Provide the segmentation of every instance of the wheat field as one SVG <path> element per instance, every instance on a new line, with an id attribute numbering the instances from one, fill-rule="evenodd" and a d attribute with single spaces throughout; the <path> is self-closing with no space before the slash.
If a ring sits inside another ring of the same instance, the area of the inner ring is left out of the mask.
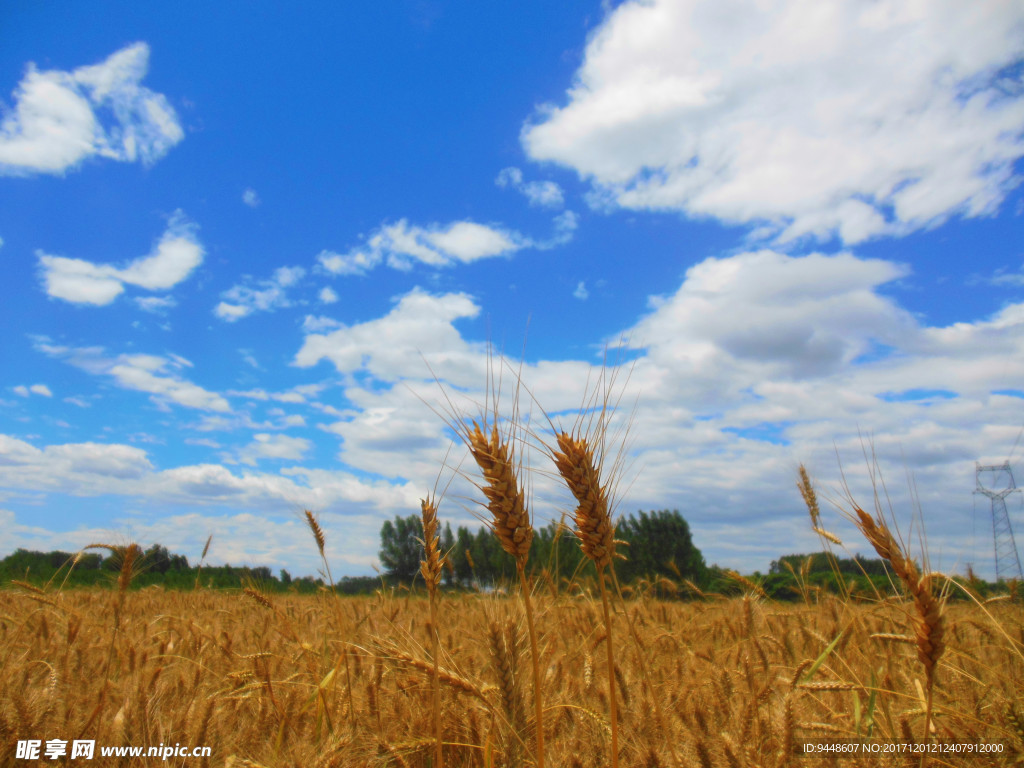
<path id="1" fill-rule="evenodd" d="M 114 623 L 118 592 L 95 590 L 42 593 L 16 585 L 0 591 L 0 766 L 29 765 L 13 758 L 17 739 L 88 738 L 109 745 L 210 745 L 211 757 L 131 762 L 136 765 L 289 766 L 436 766 L 430 602 L 425 595 L 390 591 L 364 598 L 268 596 L 253 588 L 247 593 L 128 591 Z M 920 739 L 925 714 L 924 677 L 912 637 L 904 641 L 913 601 L 862 602 L 827 596 L 797 605 L 774 604 L 755 597 L 664 602 L 637 595 L 614 610 L 615 659 L 611 675 L 618 698 L 619 763 L 628 766 L 773 766 L 797 764 L 919 764 L 904 757 L 880 756 L 867 760 L 793 756 L 794 743 L 807 738 Z M 509 596 L 469 594 L 438 599 L 440 719 L 444 763 L 453 766 L 536 765 L 529 648 L 521 602 Z M 932 719 L 936 739 L 1004 744 L 1002 756 L 971 758 L 931 755 L 931 765 L 1005 765 L 1021 755 L 1020 698 L 1024 610 L 1004 599 L 985 605 L 957 601 L 946 608 L 948 647 L 936 670 Z M 582 583 L 569 594 L 542 587 L 534 595 L 544 707 L 543 726 L 548 764 L 566 767 L 611 765 L 611 736 L 601 599 Z"/>

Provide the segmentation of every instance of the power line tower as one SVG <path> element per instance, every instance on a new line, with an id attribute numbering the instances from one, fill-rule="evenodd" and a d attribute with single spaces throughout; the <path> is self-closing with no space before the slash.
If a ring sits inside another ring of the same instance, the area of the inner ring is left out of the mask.
<path id="1" fill-rule="evenodd" d="M 1009 494 L 1021 491 L 1015 485 L 1009 461 L 998 465 L 982 465 L 976 462 L 976 492 L 986 496 L 991 499 L 996 576 L 997 580 L 1014 578 L 1024 580 L 1021 564 L 1007 510 L 1005 499 Z M 982 483 L 982 473 L 993 473 L 993 487 L 985 487 Z M 1001 490 L 994 490 L 994 481 L 1000 478 L 1005 473 L 1006 481 L 1000 484 Z"/>

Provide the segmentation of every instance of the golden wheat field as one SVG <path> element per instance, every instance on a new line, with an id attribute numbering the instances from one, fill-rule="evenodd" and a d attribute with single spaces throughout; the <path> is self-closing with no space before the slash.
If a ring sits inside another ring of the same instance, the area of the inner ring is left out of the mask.
<path id="1" fill-rule="evenodd" d="M 0 591 L 0 766 L 37 764 L 14 758 L 18 739 L 92 739 L 98 744 L 95 759 L 64 764 L 248 766 L 436 766 L 435 711 L 440 713 L 443 764 L 454 766 L 523 766 L 537 764 L 530 653 L 521 600 L 493 594 L 441 595 L 437 601 L 439 708 L 435 709 L 430 604 L 424 595 L 390 591 L 364 598 L 239 593 L 73 590 L 45 594 L 15 585 Z M 543 732 L 547 765 L 568 766 L 612 765 L 608 679 L 618 700 L 618 763 L 625 766 L 919 765 L 918 756 L 794 757 L 794 745 L 806 739 L 919 739 L 923 736 L 925 679 L 913 637 L 905 638 L 914 604 L 895 599 L 860 603 L 827 596 L 795 605 L 770 603 L 755 597 L 664 602 L 637 596 L 616 605 L 611 617 L 616 654 L 609 677 L 601 599 L 582 587 L 570 595 L 537 590 L 533 596 L 543 701 Z M 929 765 L 1010 765 L 1021 753 L 1020 691 L 1024 665 L 1024 610 L 1006 599 L 983 605 L 965 601 L 945 607 L 946 650 L 934 673 L 933 740 L 1002 744 L 1002 755 L 971 757 L 932 753 Z M 102 758 L 98 745 L 211 747 L 209 758 Z"/>

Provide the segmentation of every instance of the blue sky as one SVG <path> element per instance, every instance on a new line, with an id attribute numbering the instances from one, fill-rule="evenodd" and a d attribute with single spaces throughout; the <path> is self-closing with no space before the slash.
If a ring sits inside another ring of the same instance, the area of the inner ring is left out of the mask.
<path id="1" fill-rule="evenodd" d="M 0 13 L 5 42 L 0 52 L 0 505 L 0 556 L 18 547 L 73 550 L 95 540 L 156 541 L 195 559 L 212 532 L 211 560 L 314 573 L 316 551 L 299 514 L 306 507 L 322 515 L 334 574 L 372 574 L 383 519 L 417 512 L 419 499 L 461 462 L 435 409 L 444 401 L 427 364 L 463 410 L 472 411 L 486 384 L 488 339 L 522 364 L 523 382 L 550 414 L 570 413 L 599 374 L 607 344 L 634 367 L 618 377 L 631 423 L 618 509 L 679 508 L 708 561 L 750 572 L 780 555 L 819 548 L 794 486 L 796 466 L 805 461 L 826 495 L 841 498 L 840 466 L 861 504 L 872 503 L 864 450 L 874 450 L 897 518 L 905 532 L 919 509 L 935 567 L 992 569 L 988 505 L 973 499 L 974 462 L 1019 461 L 1024 391 L 1024 193 L 1024 8 L 1012 2 L 790 2 L 459 3 L 422 1 L 370 4 L 175 3 L 172 7 L 11 2 Z M 571 505 L 535 450 L 527 459 L 536 523 L 556 518 Z M 452 525 L 474 523 L 473 488 L 457 477 L 441 512 Z M 825 521 L 856 553 L 866 547 L 830 506 Z M 1012 518 L 1023 536 L 1020 502 L 1010 499 Z"/>

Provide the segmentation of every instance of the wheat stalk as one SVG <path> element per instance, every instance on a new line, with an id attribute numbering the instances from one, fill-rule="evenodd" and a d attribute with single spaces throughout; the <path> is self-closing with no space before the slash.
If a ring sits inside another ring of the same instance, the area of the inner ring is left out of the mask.
<path id="1" fill-rule="evenodd" d="M 610 518 L 607 488 L 600 483 L 599 466 L 595 459 L 593 450 L 585 437 L 561 431 L 556 438 L 558 449 L 551 452 L 557 469 L 578 502 L 575 511 L 576 533 L 585 555 L 593 561 L 597 570 L 605 623 L 612 761 L 613 768 L 618 767 L 618 726 L 614 652 L 610 609 L 606 585 L 605 568 L 612 565 L 615 554 L 614 526 Z"/>
<path id="2" fill-rule="evenodd" d="M 491 516 L 489 523 L 502 548 L 515 559 L 526 614 L 531 646 L 533 672 L 538 768 L 544 768 L 543 698 L 540 673 L 539 654 L 529 580 L 526 574 L 526 565 L 534 533 L 525 502 L 525 498 L 518 481 L 512 450 L 499 432 L 496 412 L 489 428 L 485 417 L 482 426 L 473 419 L 471 427 L 464 425 L 464 436 L 474 460 L 484 476 L 483 490 Z"/>
<path id="3" fill-rule="evenodd" d="M 440 678 L 439 663 L 440 645 L 437 620 L 437 590 L 440 583 L 442 565 L 439 546 L 437 506 L 433 497 L 429 496 L 421 501 L 421 509 L 425 558 L 421 563 L 421 572 L 429 594 L 430 628 L 433 662 L 433 713 L 435 736 L 435 763 L 438 768 L 443 768 L 443 741 L 440 696 Z"/>
<path id="4" fill-rule="evenodd" d="M 945 649 L 945 625 L 942 602 L 932 594 L 931 575 L 921 575 L 915 564 L 892 534 L 880 514 L 876 520 L 855 504 L 855 523 L 880 556 L 890 564 L 912 598 L 916 611 L 912 621 L 914 627 L 918 658 L 924 668 L 926 677 L 926 695 L 924 737 L 926 744 L 930 736 L 934 679 L 937 665 Z M 921 766 L 925 765 L 927 756 L 924 752 L 921 759 Z"/>

